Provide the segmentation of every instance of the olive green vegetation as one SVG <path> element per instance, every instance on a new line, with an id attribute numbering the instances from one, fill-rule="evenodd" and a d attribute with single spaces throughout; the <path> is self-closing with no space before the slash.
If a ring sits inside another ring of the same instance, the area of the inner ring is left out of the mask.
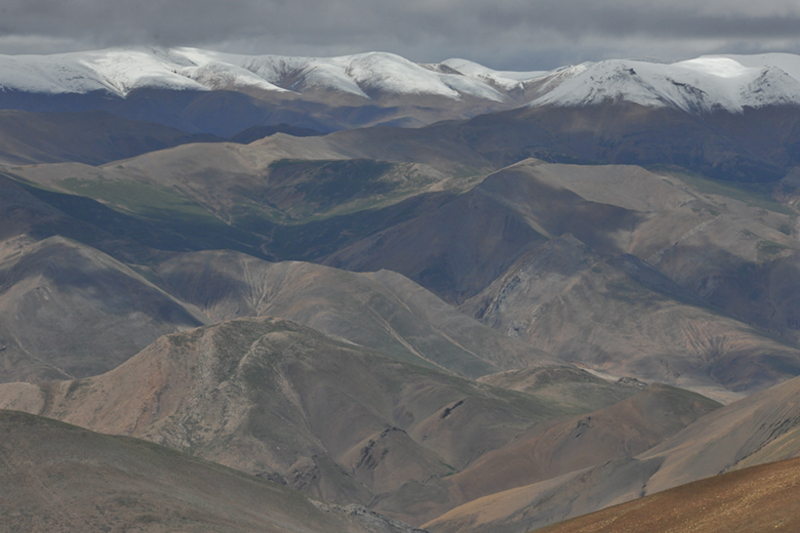
<path id="1" fill-rule="evenodd" d="M 664 401 L 675 410 L 688 408 L 690 406 L 700 406 L 709 412 L 723 406 L 720 403 L 695 392 L 673 386 L 662 384 L 655 385 L 665 392 L 663 396 Z"/>
<path id="2" fill-rule="evenodd" d="M 213 223 L 222 224 L 220 220 L 214 218 L 208 211 L 169 188 L 130 180 L 110 180 L 100 177 L 96 180 L 86 180 L 73 177 L 58 181 L 59 186 L 76 194 L 96 200 L 108 206 L 121 211 L 140 215 L 144 217 L 159 220 L 169 220 L 176 218 L 187 220 L 194 220 L 199 223 Z"/>
<path id="3" fill-rule="evenodd" d="M 747 183 L 713 180 L 695 172 L 672 166 L 655 165 L 647 168 L 655 172 L 664 172 L 679 179 L 702 194 L 712 194 L 726 197 L 743 202 L 748 205 L 787 215 L 797 215 L 796 211 L 789 206 L 780 203 L 772 197 L 769 191 L 772 184 Z"/>
<path id="4" fill-rule="evenodd" d="M 773 241 L 765 240 L 760 240 L 757 245 L 759 256 L 764 256 L 768 258 L 778 254 L 786 250 L 790 250 L 789 247 Z"/>
<path id="5" fill-rule="evenodd" d="M 107 253 L 117 255 L 113 244 L 103 243 L 104 237 L 111 236 L 158 250 L 187 251 L 206 249 L 231 249 L 255 255 L 261 255 L 258 246 L 262 240 L 256 236 L 227 225 L 207 212 L 203 217 L 201 208 L 194 208 L 187 202 L 176 202 L 184 211 L 163 209 L 153 211 L 159 218 L 145 216 L 130 209 L 112 208 L 89 197 L 76 194 L 65 194 L 27 183 L 17 182 L 31 195 L 55 208 L 77 221 L 85 223 L 64 225 L 62 220 L 38 222 L 33 230 L 33 236 L 40 238 L 59 235 L 95 246 Z M 162 195 L 155 205 L 176 205 L 175 197 Z"/>
<path id="6" fill-rule="evenodd" d="M 67 177 L 55 183 L 60 190 L 45 185 L 24 181 L 13 175 L 8 176 L 36 197 L 77 220 L 87 223 L 108 234 L 159 250 L 180 251 L 215 249 L 230 249 L 271 260 L 301 259 L 312 260 L 332 252 L 354 241 L 411 218 L 420 212 L 450 199 L 455 193 L 423 193 L 424 189 L 443 177 L 424 174 L 413 164 L 366 160 L 284 160 L 273 162 L 263 177 L 240 186 L 234 183 L 222 193 L 222 203 L 215 206 L 196 200 L 174 188 L 127 179 L 108 179 L 99 174 L 94 178 Z M 40 237 L 59 234 L 98 246 L 96 239 L 87 239 L 86 228 L 69 230 L 40 224 Z M 105 251 L 114 255 L 114 250 L 101 247 Z"/>
<path id="7" fill-rule="evenodd" d="M 169 189 L 131 182 L 80 182 L 76 180 L 66 183 L 76 194 L 66 194 L 31 184 L 18 182 L 27 192 L 76 220 L 90 225 L 41 222 L 36 225 L 34 236 L 45 238 L 54 235 L 62 235 L 97 247 L 107 253 L 117 255 L 117 250 L 102 241 L 98 231 L 157 250 L 176 251 L 194 251 L 214 249 L 228 249 L 271 260 L 312 260 L 332 252 L 354 241 L 411 218 L 424 207 L 451 199 L 452 195 L 445 193 L 426 194 L 378 209 L 366 208 L 338 216 L 311 218 L 307 222 L 285 225 L 274 223 L 275 214 L 264 208 L 240 208 L 243 214 L 236 216 L 232 224 L 228 224 L 200 206 Z"/>
<path id="8" fill-rule="evenodd" d="M 293 160 L 283 159 L 274 162 L 269 166 L 265 188 L 255 204 L 267 207 L 273 221 L 293 225 L 322 220 L 335 216 L 388 206 L 421 190 L 438 180 L 422 173 L 409 163 L 394 163 L 364 159 L 342 160 Z"/>
<path id="9" fill-rule="evenodd" d="M 365 208 L 354 212 L 288 225 L 277 224 L 253 211 L 236 217 L 234 222 L 237 228 L 262 237 L 265 243 L 263 248 L 268 258 L 284 260 L 299 260 L 312 261 L 332 253 L 352 243 L 396 225 L 410 220 L 428 210 L 452 200 L 456 195 L 448 192 L 436 192 L 416 195 L 384 207 Z"/>

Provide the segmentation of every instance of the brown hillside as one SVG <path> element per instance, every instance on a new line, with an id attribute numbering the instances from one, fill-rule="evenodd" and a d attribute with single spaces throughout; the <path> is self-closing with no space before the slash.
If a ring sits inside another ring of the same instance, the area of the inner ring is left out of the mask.
<path id="1" fill-rule="evenodd" d="M 766 337 L 761 331 L 706 307 L 700 298 L 679 286 L 633 255 L 610 256 L 597 253 L 569 234 L 552 240 L 542 250 L 526 255 L 482 293 L 466 302 L 460 309 L 494 328 L 562 358 L 614 374 L 674 384 L 729 402 L 737 396 L 730 391 L 743 392 L 757 390 L 793 375 L 800 366 L 797 349 Z"/>
<path id="2" fill-rule="evenodd" d="M 521 533 L 567 519 L 728 471 L 765 462 L 798 457 L 800 450 L 798 423 L 800 416 L 799 398 L 800 378 L 795 378 L 707 414 L 655 447 L 633 458 L 617 459 L 549 480 L 491 495 L 469 502 L 425 525 L 434 532 L 464 532 Z"/>
<path id="3" fill-rule="evenodd" d="M 757 466 L 691 483 L 637 500 L 538 530 L 542 533 L 607 533 L 624 531 L 631 533 L 686 533 L 757 533 L 769 531 L 792 532 L 800 530 L 800 458 L 786 461 Z"/>
<path id="4" fill-rule="evenodd" d="M 0 381 L 14 381 L 73 378 L 100 374 L 117 366 L 144 348 L 162 335 L 196 327 L 209 321 L 198 310 L 177 300 L 152 284 L 126 265 L 95 249 L 60 237 L 51 237 L 38 242 L 25 235 L 0 243 L 0 359 L 4 363 L 0 372 Z"/>
<path id="5" fill-rule="evenodd" d="M 439 523 L 437 517 L 455 508 L 454 517 L 463 512 L 469 515 L 473 500 L 478 505 L 512 488 L 552 479 L 593 466 L 623 461 L 631 455 L 648 449 L 720 405 L 697 394 L 661 385 L 653 385 L 635 396 L 580 417 L 561 417 L 543 421 L 518 434 L 503 447 L 486 453 L 472 461 L 464 470 L 444 479 L 440 485 L 447 494 L 419 494 L 415 500 L 408 496 L 405 509 L 388 505 L 382 508 L 410 521 L 412 517 Z M 446 526 L 455 531 L 465 527 L 470 518 L 465 521 L 455 518 L 452 525 L 445 518 Z M 501 520 L 492 527 L 503 525 Z"/>
<path id="6" fill-rule="evenodd" d="M 249 316 L 274 316 L 294 321 L 322 332 L 379 351 L 386 356 L 471 377 L 517 368 L 564 364 L 545 353 L 504 335 L 464 315 L 428 291 L 401 275 L 389 271 L 361 274 L 303 262 L 271 263 L 238 253 L 210 251 L 177 255 L 154 269 L 168 292 L 202 309 L 214 322 Z"/>
<path id="7" fill-rule="evenodd" d="M 341 507 L 317 501 L 278 485 L 144 441 L 103 435 L 41 417 L 10 411 L 0 411 L 0 457 L 4 465 L 0 472 L 0 522 L 3 531 L 41 533 L 104 532 L 112 533 L 135 532 L 165 533 L 169 532 L 282 533 L 338 532 L 345 533 L 410 533 L 417 530 L 357 507 Z"/>
<path id="8" fill-rule="evenodd" d="M 721 406 L 704 397 L 671 387 L 655 384 L 632 397 L 589 414 L 560 421 L 539 424 L 527 432 L 518 436 L 503 448 L 487 453 L 461 472 L 448 479 L 452 491 L 467 502 L 483 496 L 557 477 L 567 473 L 621 458 L 638 455 L 676 433 L 705 414 Z"/>
<path id="9" fill-rule="evenodd" d="M 48 416 L 106 433 L 139 437 L 280 482 L 314 495 L 339 502 L 367 504 L 378 496 L 376 508 L 403 508 L 409 490 L 417 498 L 419 486 L 440 493 L 438 481 L 489 450 L 498 448 L 537 421 L 565 413 L 576 413 L 576 408 L 531 395 L 483 385 L 422 367 L 402 364 L 354 344 L 336 340 L 292 322 L 271 318 L 236 320 L 164 337 L 114 370 L 94 378 L 44 384 L 8 384 L 0 387 L 3 406 Z"/>

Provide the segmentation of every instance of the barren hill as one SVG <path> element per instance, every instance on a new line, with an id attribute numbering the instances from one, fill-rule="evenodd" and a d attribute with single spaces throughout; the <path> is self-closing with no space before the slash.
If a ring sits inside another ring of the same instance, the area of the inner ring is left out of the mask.
<path id="1" fill-rule="evenodd" d="M 45 531 L 55 533 L 81 531 L 199 532 L 203 531 L 238 532 L 312 532 L 411 533 L 417 530 L 355 506 L 341 507 L 314 500 L 289 489 L 189 455 L 136 439 L 103 435 L 48 419 L 18 412 L 2 411 L 0 415 L 0 452 L 4 465 L 0 477 L 4 489 L 0 494 L 0 520 L 7 531 Z"/>
<path id="2" fill-rule="evenodd" d="M 699 533 L 795 531 L 800 527 L 800 503 L 796 497 L 800 478 L 800 460 L 795 459 L 752 467 L 687 484 L 638 500 L 616 506 L 562 523 L 538 530 L 543 533 L 597 533 L 623 531 L 634 533 L 691 531 Z"/>
<path id="3" fill-rule="evenodd" d="M 572 409 L 531 395 L 477 385 L 463 379 L 424 368 L 401 364 L 352 343 L 340 342 L 290 321 L 271 319 L 241 319 L 162 338 L 120 367 L 95 378 L 41 385 L 8 384 L 4 405 L 48 416 L 103 432 L 144 438 L 249 472 L 273 479 L 318 496 L 339 501 L 366 503 L 380 493 L 385 501 L 394 491 L 457 471 L 478 454 L 501 445 L 534 422 Z"/>
<path id="4" fill-rule="evenodd" d="M 359 344 L 400 360 L 473 377 L 510 369 L 563 364 L 550 355 L 510 338 L 464 315 L 423 288 L 399 274 L 388 271 L 372 273 L 354 273 L 303 262 L 272 263 L 234 252 L 200 252 L 177 255 L 155 268 L 165 290 L 203 310 L 214 322 L 249 316 L 275 316 L 295 321 L 324 333 Z"/>
<path id="5" fill-rule="evenodd" d="M 795 378 L 707 414 L 655 447 L 635 457 L 621 458 L 555 478 L 480 498 L 459 507 L 424 525 L 432 531 L 480 531 L 523 532 L 698 480 L 736 469 L 796 457 L 800 454 L 798 390 L 800 378 Z"/>
<path id="6" fill-rule="evenodd" d="M 646 263 L 631 255 L 612 256 L 597 253 L 570 235 L 551 240 L 544 249 L 525 256 L 483 292 L 460 307 L 464 312 L 509 335 L 565 359 L 616 375 L 675 384 L 730 401 L 738 393 L 754 391 L 796 374 L 800 367 L 800 360 L 794 347 L 771 339 L 758 329 L 720 313 L 690 291 L 681 287 Z"/>
<path id="7" fill-rule="evenodd" d="M 583 399 L 571 400 L 569 393 L 554 397 L 547 384 L 522 392 L 485 385 L 422 367 L 401 363 L 352 343 L 339 341 L 292 322 L 271 318 L 235 320 L 161 338 L 144 351 L 105 375 L 79 380 L 39 384 L 16 383 L 0 385 L 1 406 L 44 415 L 102 432 L 143 438 L 282 483 L 316 496 L 340 502 L 369 504 L 375 509 L 416 523 L 447 501 L 447 479 L 489 451 L 500 448 L 538 422 L 597 409 L 640 390 L 623 383 L 598 387 L 594 408 Z M 698 397 L 692 394 L 665 412 L 671 422 L 654 431 L 672 433 L 714 405 L 697 403 Z M 551 377 L 568 391 L 572 382 L 585 380 L 579 371 L 559 377 L 557 371 Z"/>
<path id="8" fill-rule="evenodd" d="M 461 310 L 540 349 L 614 373 L 694 387 L 729 401 L 727 394 L 757 390 L 799 373 L 795 343 L 800 335 L 794 309 L 800 291 L 795 288 L 797 245 L 791 208 L 765 196 L 753 195 L 672 169 L 649 171 L 640 167 L 563 165 L 527 160 L 482 178 L 448 176 L 425 165 L 349 159 L 326 138 L 277 140 L 246 146 L 223 144 L 206 149 L 197 144 L 160 152 L 99 169 L 74 164 L 27 167 L 9 173 L 53 191 L 29 190 L 84 221 L 141 246 L 171 250 L 230 248 L 261 257 L 303 257 L 353 271 L 397 271 L 449 302 L 466 302 Z M 198 272 L 208 272 L 198 258 L 173 275 L 205 286 Z M 339 159 L 291 160 L 282 157 L 302 148 L 311 150 L 309 157 L 334 157 Z M 74 203 L 82 193 L 106 204 L 95 211 Z M 515 366 L 495 361 L 493 370 L 508 370 Z M 473 376 L 492 370 L 474 368 Z M 140 262 L 154 263 L 150 253 Z M 328 188 L 340 196 L 322 194 Z"/>
<path id="9" fill-rule="evenodd" d="M 164 334 L 196 327 L 209 321 L 199 310 L 176 299 L 155 286 L 126 265 L 97 250 L 60 237 L 51 237 L 38 242 L 25 235 L 2 242 L 0 250 L 0 356 L 4 362 L 0 381 L 13 381 L 74 378 L 103 373 L 117 366 Z"/>
<path id="10" fill-rule="evenodd" d="M 402 519 L 418 523 L 430 520 L 437 524 L 440 516 L 448 516 L 451 509 L 456 508 L 456 516 L 463 512 L 468 514 L 474 502 L 479 505 L 514 488 L 553 479 L 591 467 L 622 461 L 639 452 L 650 448 L 719 406 L 719 404 L 699 395 L 661 385 L 653 385 L 634 396 L 603 408 L 580 416 L 552 418 L 541 422 L 518 434 L 503 447 L 483 454 L 460 471 L 441 482 L 439 492 L 421 495 L 404 509 L 397 507 L 383 507 L 387 512 L 391 511 Z M 458 527 L 469 529 L 467 525 L 472 518 L 471 514 L 466 521 L 454 520 Z M 495 526 L 502 526 L 505 520 L 498 520 Z M 446 517 L 441 519 L 453 528 Z"/>

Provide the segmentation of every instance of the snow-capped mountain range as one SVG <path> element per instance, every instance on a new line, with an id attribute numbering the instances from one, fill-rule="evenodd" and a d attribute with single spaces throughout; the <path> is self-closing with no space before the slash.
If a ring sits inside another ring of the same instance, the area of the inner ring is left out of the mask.
<path id="1" fill-rule="evenodd" d="M 524 72 L 496 71 L 466 60 L 451 59 L 438 64 L 417 64 L 393 54 L 376 52 L 329 58 L 236 55 L 192 48 L 157 49 L 151 48 L 117 49 L 49 55 L 0 56 L 0 90 L 40 94 L 85 94 L 99 91 L 122 97 L 139 88 L 206 91 L 218 89 L 264 91 L 268 94 L 299 95 L 317 92 L 343 93 L 370 100 L 386 96 L 434 96 L 457 100 L 470 98 L 509 105 L 530 105 L 581 106 L 613 101 L 627 101 L 647 106 L 670 107 L 689 112 L 707 112 L 717 110 L 741 112 L 743 108 L 780 104 L 800 104 L 800 56 L 789 54 L 707 56 L 669 64 L 632 60 L 609 60 L 546 71 Z"/>
<path id="2" fill-rule="evenodd" d="M 541 86 L 539 95 L 530 104 L 535 106 L 546 105 L 575 106 L 597 104 L 608 101 L 627 101 L 647 106 L 676 108 L 689 112 L 724 110 L 737 113 L 748 107 L 756 108 L 775 104 L 800 104 L 800 55 L 775 54 L 749 55 L 707 56 L 670 64 L 663 64 L 631 60 L 609 60 L 596 63 L 588 63 L 567 69 Z"/>
<path id="3" fill-rule="evenodd" d="M 160 49 L 119 49 L 37 56 L 33 55 L 0 56 L 0 90 L 55 94 L 105 91 L 124 97 L 132 90 L 145 87 L 178 90 L 257 89 L 279 93 L 301 93 L 318 90 L 346 93 L 370 99 L 370 93 L 441 96 L 456 99 L 468 96 L 501 102 L 507 99 L 506 91 L 519 87 L 527 80 L 543 78 L 547 72 L 498 72 L 464 60 L 453 60 L 435 65 L 419 65 L 393 54 L 376 52 L 329 58 L 292 57 L 267 55 L 247 56 L 190 48 Z"/>

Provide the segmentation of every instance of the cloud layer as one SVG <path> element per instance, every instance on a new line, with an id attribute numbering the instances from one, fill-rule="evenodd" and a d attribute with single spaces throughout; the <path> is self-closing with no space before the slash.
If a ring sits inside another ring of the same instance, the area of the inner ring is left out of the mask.
<path id="1" fill-rule="evenodd" d="M 464 57 L 498 68 L 550 68 L 563 64 L 613 57 L 642 57 L 669 60 L 717 52 L 800 51 L 800 8 L 795 0 L 764 0 L 756 6 L 752 1 L 678 0 L 669 3 L 644 0 L 410 0 L 395 2 L 364 0 L 144 0 L 137 2 L 118 0 L 5 0 L 0 8 L 0 53 L 42 53 L 125 45 L 198 46 L 243 53 L 302 55 L 334 55 L 371 50 L 396 52 L 416 61 L 440 61 L 449 57 Z"/>

